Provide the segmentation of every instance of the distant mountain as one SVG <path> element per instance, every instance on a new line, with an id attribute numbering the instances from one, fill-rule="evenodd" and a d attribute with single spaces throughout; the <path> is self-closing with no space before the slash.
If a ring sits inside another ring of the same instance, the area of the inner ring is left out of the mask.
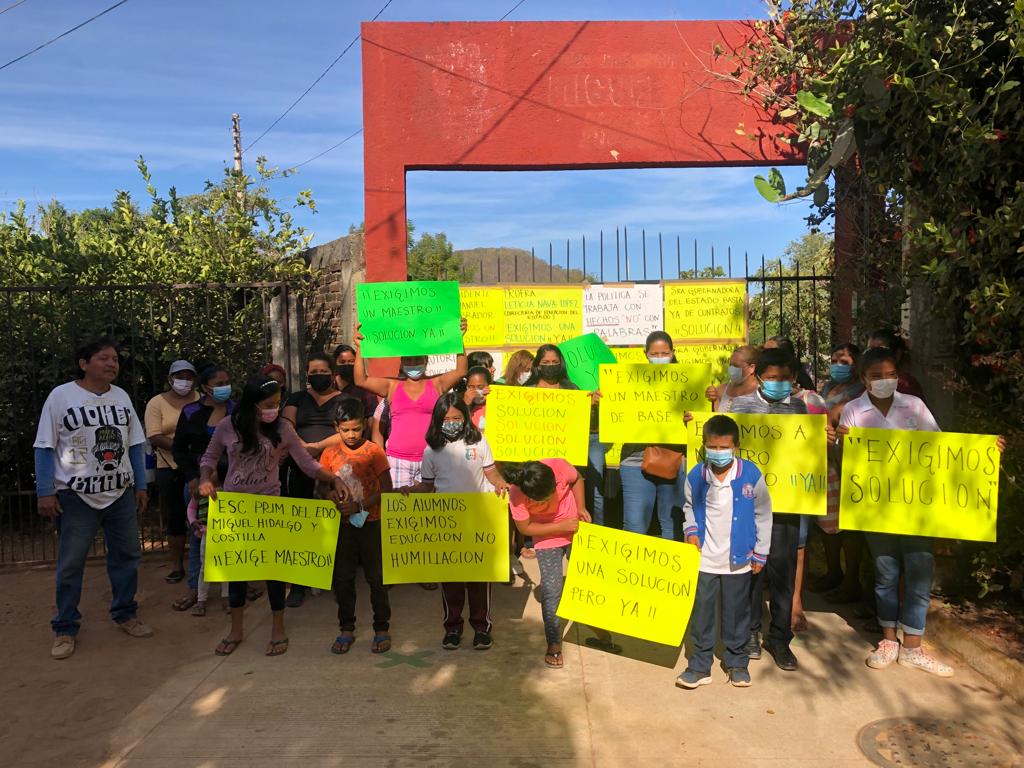
<path id="1" fill-rule="evenodd" d="M 563 266 L 558 266 L 558 254 L 554 258 L 554 263 L 550 266 L 546 258 L 535 257 L 527 250 L 516 248 L 499 247 L 456 250 L 455 254 L 462 257 L 465 269 L 472 271 L 473 277 L 469 284 L 522 283 L 582 283 L 585 276 L 580 269 L 571 269 L 566 273 L 563 254 Z"/>

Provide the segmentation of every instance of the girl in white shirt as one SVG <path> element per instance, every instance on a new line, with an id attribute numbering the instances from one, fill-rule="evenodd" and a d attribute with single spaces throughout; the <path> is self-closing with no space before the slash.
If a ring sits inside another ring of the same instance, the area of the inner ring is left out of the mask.
<path id="1" fill-rule="evenodd" d="M 462 394 L 449 392 L 438 398 L 433 409 L 421 466 L 421 481 L 410 488 L 410 492 L 471 493 L 493 492 L 504 496 L 508 485 L 498 472 L 488 443 L 474 424 Z M 485 650 L 491 647 L 491 617 L 490 612 L 491 584 L 487 582 L 446 582 L 441 584 L 444 613 L 444 634 L 441 647 L 453 651 L 460 646 L 464 623 L 462 612 L 468 594 L 470 626 L 474 629 L 473 649 Z"/>
<path id="2" fill-rule="evenodd" d="M 934 571 L 931 537 L 865 532 L 865 538 L 874 561 L 876 582 L 875 589 L 879 625 L 883 628 L 883 639 L 866 660 L 869 667 L 881 670 L 894 662 L 945 677 L 953 675 L 953 669 L 925 652 L 922 645 Z M 845 404 L 837 429 L 829 428 L 830 438 L 838 442 L 854 427 L 936 432 L 940 430 L 932 414 L 920 398 L 897 391 L 898 379 L 897 358 L 891 350 L 884 348 L 871 348 L 862 356 L 860 369 L 866 390 L 863 395 Z M 905 588 L 901 597 L 899 588 L 902 561 Z M 902 647 L 897 635 L 897 628 L 903 631 Z M 1005 444 L 1001 438 L 998 444 L 1001 452 Z"/>

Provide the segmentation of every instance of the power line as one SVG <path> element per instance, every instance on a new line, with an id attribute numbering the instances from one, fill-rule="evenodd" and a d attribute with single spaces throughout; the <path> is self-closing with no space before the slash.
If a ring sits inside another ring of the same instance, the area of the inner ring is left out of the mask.
<path id="1" fill-rule="evenodd" d="M 362 133 L 363 129 L 359 128 L 344 139 L 330 147 L 304 161 L 293 166 L 291 166 L 291 169 L 296 169 L 316 160 L 343 145 L 356 136 Z"/>
<path id="2" fill-rule="evenodd" d="M 0 66 L 0 71 L 33 54 L 59 40 L 92 22 L 129 1 L 127 0 L 118 0 L 120 1 L 84 21 L 22 55 L 15 58 Z M 16 6 L 17 2 L 14 6 L 9 6 L 5 11 Z"/>
<path id="3" fill-rule="evenodd" d="M 296 165 L 290 167 L 296 169 L 308 164 L 317 159 L 327 154 L 346 143 L 364 130 L 360 128 L 341 141 L 321 152 Z M 521 6 L 525 3 L 526 0 L 520 0 L 498 20 L 503 21 Z"/>
<path id="4" fill-rule="evenodd" d="M 0 15 L 1 15 L 14 8 L 22 4 L 28 0 L 16 0 L 18 1 L 0 10 Z"/>
<path id="5" fill-rule="evenodd" d="M 526 0 L 520 0 L 514 6 L 499 19 L 499 21 L 503 21 L 514 12 L 522 5 L 524 4 Z"/>
<path id="6" fill-rule="evenodd" d="M 245 148 L 245 152 L 252 148 L 292 111 L 304 98 L 329 72 L 361 38 L 361 32 L 356 35 L 341 52 L 299 97 L 279 116 L 253 141 Z M 376 21 L 394 0 L 387 0 L 371 21 Z"/>

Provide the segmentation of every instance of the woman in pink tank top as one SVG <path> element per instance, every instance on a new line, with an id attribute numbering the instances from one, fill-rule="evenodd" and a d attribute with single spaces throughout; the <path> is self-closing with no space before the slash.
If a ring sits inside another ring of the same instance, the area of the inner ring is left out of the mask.
<path id="1" fill-rule="evenodd" d="M 420 483 L 420 467 L 426 444 L 426 433 L 430 423 L 433 407 L 439 396 L 455 386 L 467 373 L 467 360 L 464 352 L 457 356 L 455 370 L 436 376 L 426 377 L 427 356 L 405 356 L 401 358 L 401 372 L 399 378 L 367 376 L 361 352 L 362 335 L 357 325 L 355 336 L 356 359 L 354 364 L 355 384 L 386 399 L 390 410 L 390 431 L 385 448 L 391 469 L 392 481 L 396 490 Z M 462 329 L 465 334 L 466 325 L 463 319 Z"/>

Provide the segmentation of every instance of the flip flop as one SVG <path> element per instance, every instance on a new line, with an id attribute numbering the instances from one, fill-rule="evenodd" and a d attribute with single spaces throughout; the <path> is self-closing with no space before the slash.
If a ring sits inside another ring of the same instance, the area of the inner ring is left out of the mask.
<path id="1" fill-rule="evenodd" d="M 165 582 L 169 584 L 175 584 L 181 582 L 184 578 L 186 574 L 184 570 L 174 570 L 169 573 L 165 578 Z"/>
<path id="2" fill-rule="evenodd" d="M 348 652 L 354 642 L 354 635 L 342 633 L 338 635 L 331 648 L 331 652 L 338 655 L 344 654 Z"/>
<path id="3" fill-rule="evenodd" d="M 172 604 L 172 609 L 181 612 L 185 611 L 193 607 L 198 601 L 198 597 L 196 593 L 192 593 L 175 600 Z"/>
<path id="4" fill-rule="evenodd" d="M 207 610 L 205 601 L 197 601 L 192 608 L 191 613 L 192 616 L 201 617 L 207 616 L 206 615 Z"/>
<path id="5" fill-rule="evenodd" d="M 213 653 L 219 656 L 226 656 L 230 655 L 235 651 L 242 641 L 238 640 L 223 639 Z"/>
<path id="6" fill-rule="evenodd" d="M 614 654 L 618 654 L 622 653 L 622 647 L 614 642 L 610 639 L 604 639 L 597 637 L 588 637 L 585 641 L 586 646 Z"/>
<path id="7" fill-rule="evenodd" d="M 390 635 L 386 634 L 384 635 L 375 635 L 372 642 L 371 651 L 376 654 L 381 654 L 391 650 L 391 639 Z"/>
<path id="8" fill-rule="evenodd" d="M 288 651 L 289 642 L 288 638 L 281 640 L 271 640 L 265 654 L 267 656 L 279 656 L 284 654 Z"/>
<path id="9" fill-rule="evenodd" d="M 557 669 L 563 668 L 564 664 L 563 655 L 561 650 L 555 651 L 551 651 L 549 646 L 549 651 L 545 654 L 544 661 L 547 667 Z"/>

